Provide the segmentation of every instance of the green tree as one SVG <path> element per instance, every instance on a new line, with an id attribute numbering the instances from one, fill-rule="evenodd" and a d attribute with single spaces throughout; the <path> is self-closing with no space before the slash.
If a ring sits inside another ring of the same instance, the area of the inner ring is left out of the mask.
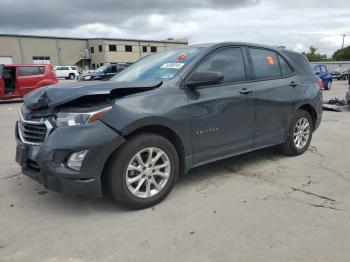
<path id="1" fill-rule="evenodd" d="M 342 49 L 337 50 L 334 54 L 333 53 L 332 59 L 336 61 L 349 61 L 350 59 L 350 46 L 347 46 L 347 47 L 342 50 Z"/>
<path id="2" fill-rule="evenodd" d="M 317 48 L 316 48 L 312 46 L 311 46 L 308 53 L 304 53 L 310 62 L 315 62 L 324 61 L 328 60 L 326 55 L 325 54 L 321 54 L 317 52 Z"/>

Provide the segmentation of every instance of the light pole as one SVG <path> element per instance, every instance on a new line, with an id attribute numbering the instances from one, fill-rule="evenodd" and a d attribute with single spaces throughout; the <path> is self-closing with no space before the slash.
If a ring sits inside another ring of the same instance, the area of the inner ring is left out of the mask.
<path id="1" fill-rule="evenodd" d="M 342 34 L 341 36 L 343 37 L 342 44 L 342 51 L 344 48 L 344 43 L 346 35 L 347 34 Z"/>

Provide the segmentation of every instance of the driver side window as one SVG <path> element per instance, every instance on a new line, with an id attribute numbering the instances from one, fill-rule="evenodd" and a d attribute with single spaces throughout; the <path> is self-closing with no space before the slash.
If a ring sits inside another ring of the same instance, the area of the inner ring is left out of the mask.
<path id="1" fill-rule="evenodd" d="M 223 83 L 233 83 L 245 81 L 246 79 L 243 56 L 242 53 L 241 48 L 237 47 L 226 48 L 215 51 L 207 56 L 203 62 L 193 71 L 193 73 L 218 72 L 224 75 Z"/>

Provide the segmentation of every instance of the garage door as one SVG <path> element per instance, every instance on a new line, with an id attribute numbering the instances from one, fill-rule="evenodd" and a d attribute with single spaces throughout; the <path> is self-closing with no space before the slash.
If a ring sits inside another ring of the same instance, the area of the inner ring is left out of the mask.
<path id="1" fill-rule="evenodd" d="M 12 58 L 11 56 L 0 56 L 0 64 L 11 64 L 13 63 Z"/>

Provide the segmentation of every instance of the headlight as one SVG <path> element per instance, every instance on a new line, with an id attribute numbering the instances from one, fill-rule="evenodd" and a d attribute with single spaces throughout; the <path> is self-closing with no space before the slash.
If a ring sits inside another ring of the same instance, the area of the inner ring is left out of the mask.
<path id="1" fill-rule="evenodd" d="M 93 77 L 90 75 L 86 76 L 84 78 L 85 80 L 89 80 Z"/>
<path id="2" fill-rule="evenodd" d="M 113 107 L 107 107 L 105 108 L 91 112 L 78 113 L 60 112 L 56 114 L 56 124 L 58 127 L 73 126 L 81 125 L 97 121 L 99 119 Z"/>

